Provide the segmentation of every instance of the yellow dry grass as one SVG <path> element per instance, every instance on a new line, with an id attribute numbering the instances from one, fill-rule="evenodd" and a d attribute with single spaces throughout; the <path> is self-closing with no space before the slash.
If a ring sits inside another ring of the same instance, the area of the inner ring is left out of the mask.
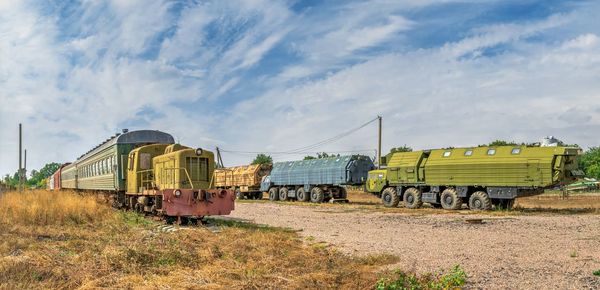
<path id="1" fill-rule="evenodd" d="M 159 230 L 156 223 L 134 214 L 114 210 L 92 196 L 84 196 L 71 192 L 34 191 L 23 193 L 9 192 L 0 196 L 0 289 L 7 289 L 91 289 L 104 288 L 145 289 L 149 288 L 192 289 L 359 289 L 372 288 L 380 276 L 377 272 L 382 266 L 397 262 L 395 257 L 385 255 L 357 258 L 346 256 L 320 244 L 306 245 L 297 234 L 288 230 L 231 222 L 215 221 L 222 229 L 216 234 L 203 227 L 188 227 L 171 233 Z"/>

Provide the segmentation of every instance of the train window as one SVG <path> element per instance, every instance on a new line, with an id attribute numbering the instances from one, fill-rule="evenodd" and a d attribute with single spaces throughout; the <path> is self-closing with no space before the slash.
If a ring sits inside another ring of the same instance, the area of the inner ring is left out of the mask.
<path id="1" fill-rule="evenodd" d="M 451 151 L 445 151 L 443 154 L 444 157 L 448 157 L 451 156 Z"/>
<path id="2" fill-rule="evenodd" d="M 473 152 L 473 150 L 469 149 L 465 151 L 464 155 L 467 156 L 472 156 Z"/>
<path id="3" fill-rule="evenodd" d="M 520 154 L 521 150 L 520 148 L 513 148 L 511 152 L 514 156 L 515 155 Z"/>
<path id="4" fill-rule="evenodd" d="M 488 149 L 487 154 L 488 155 L 495 155 L 496 151 L 496 149 Z"/>

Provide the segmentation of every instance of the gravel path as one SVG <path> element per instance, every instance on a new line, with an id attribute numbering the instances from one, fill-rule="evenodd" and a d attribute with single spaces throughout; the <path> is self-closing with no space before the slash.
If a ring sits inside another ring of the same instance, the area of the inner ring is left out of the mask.
<path id="1" fill-rule="evenodd" d="M 400 258 L 400 263 L 393 266 L 418 273 L 433 272 L 459 264 L 468 274 L 469 288 L 495 289 L 600 289 L 600 277 L 594 276 L 593 272 L 600 269 L 600 215 L 554 215 L 509 216 L 505 217 L 465 215 L 459 213 L 424 215 L 413 215 L 354 210 L 344 207 L 325 207 L 299 206 L 265 203 L 238 203 L 231 217 L 250 220 L 256 223 L 301 230 L 301 235 L 332 244 L 344 252 L 351 254 L 388 253 L 396 255 Z M 468 224 L 465 219 L 484 218 L 484 224 Z"/>

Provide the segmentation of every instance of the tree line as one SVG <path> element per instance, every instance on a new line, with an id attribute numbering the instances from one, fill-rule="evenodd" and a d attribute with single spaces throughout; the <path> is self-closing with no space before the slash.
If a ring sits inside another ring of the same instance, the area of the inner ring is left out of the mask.
<path id="1" fill-rule="evenodd" d="M 38 170 L 32 170 L 29 175 L 25 180 L 25 186 L 29 188 L 46 188 L 46 180 L 59 169 L 61 165 L 53 162 L 45 165 L 42 169 Z M 17 188 L 19 183 L 19 176 L 18 171 L 12 175 L 6 174 L 2 179 L 2 184 L 7 187 L 13 188 Z"/>

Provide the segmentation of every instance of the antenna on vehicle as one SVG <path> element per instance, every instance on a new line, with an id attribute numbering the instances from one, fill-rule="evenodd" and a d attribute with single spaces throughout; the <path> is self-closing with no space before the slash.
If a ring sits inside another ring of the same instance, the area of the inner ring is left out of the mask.
<path id="1" fill-rule="evenodd" d="M 382 135 L 382 117 L 380 116 L 378 116 L 378 124 L 379 122 L 378 131 L 378 152 L 377 156 L 378 158 L 377 163 L 378 169 L 381 169 L 381 161 Z"/>

